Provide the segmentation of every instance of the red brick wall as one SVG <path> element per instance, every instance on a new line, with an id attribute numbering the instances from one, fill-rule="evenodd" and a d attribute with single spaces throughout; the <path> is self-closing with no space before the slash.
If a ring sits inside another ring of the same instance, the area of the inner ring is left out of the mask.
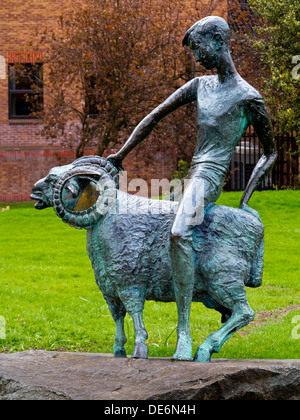
<path id="1" fill-rule="evenodd" d="M 9 202 L 17 202 L 30 201 L 30 195 L 32 187 L 36 181 L 45 176 L 52 167 L 71 163 L 74 159 L 74 155 L 72 151 L 59 149 L 29 149 L 12 149 L 0 150 L 0 203 Z M 129 183 L 133 178 L 140 178 L 146 180 L 150 186 L 151 179 L 160 179 L 167 178 L 176 170 L 177 164 L 177 159 L 176 155 L 172 155 L 167 149 L 154 154 L 150 161 L 145 162 L 144 155 L 142 151 L 134 152 L 124 160 L 124 168 L 127 172 L 127 178 Z M 90 151 L 91 155 L 94 152 Z"/>
<path id="2" fill-rule="evenodd" d="M 47 174 L 48 170 L 59 163 L 63 164 L 73 160 L 71 152 L 54 149 L 45 138 L 39 134 L 40 126 L 32 121 L 10 121 L 8 113 L 8 77 L 0 80 L 0 202 L 21 201 L 29 201 L 31 188 L 38 179 Z M 41 57 L 39 53 L 30 50 L 30 41 L 34 39 L 37 29 L 47 28 L 54 29 L 61 15 L 68 13 L 75 4 L 83 4 L 78 0 L 34 0 L 28 1 L 10 0 L 0 2 L 0 19 L 1 23 L 0 56 L 5 57 L 7 73 L 7 63 L 16 61 L 23 62 L 30 62 Z M 21 53 L 19 58 L 16 53 Z M 28 50 L 30 54 L 24 54 Z"/>
<path id="3" fill-rule="evenodd" d="M 32 186 L 37 180 L 46 175 L 51 167 L 72 162 L 74 158 L 74 152 L 63 150 L 59 145 L 59 141 L 53 144 L 39 134 L 41 127 L 35 121 L 10 121 L 8 113 L 8 82 L 7 77 L 3 80 L 0 71 L 0 202 L 29 201 Z M 51 30 L 55 28 L 61 15 L 66 15 L 75 4 L 82 5 L 85 0 L 32 0 L 28 1 L 14 0 L 0 1 L 0 20 L 1 24 L 0 55 L 4 57 L 7 63 L 14 60 L 31 62 L 41 56 L 35 52 L 30 50 L 30 41 L 35 37 L 36 31 L 47 27 Z M 153 160 L 147 161 L 142 147 L 138 150 L 133 152 L 124 162 L 124 166 L 128 173 L 128 180 L 135 178 L 142 178 L 149 182 L 151 178 L 166 178 L 177 169 L 177 157 L 172 150 L 162 150 L 154 155 Z M 216 13 L 222 16 L 226 15 L 226 8 L 227 2 L 220 1 Z M 21 60 L 18 55 L 21 51 Z"/>
<path id="4" fill-rule="evenodd" d="M 37 180 L 46 175 L 49 169 L 58 164 L 58 154 L 61 164 L 65 164 L 71 160 L 70 156 L 70 152 L 66 152 L 50 150 L 0 150 L 0 158 L 1 162 L 0 169 L 0 183 L 1 187 L 0 194 L 0 202 L 9 202 L 30 201 L 30 193 L 33 185 Z"/>

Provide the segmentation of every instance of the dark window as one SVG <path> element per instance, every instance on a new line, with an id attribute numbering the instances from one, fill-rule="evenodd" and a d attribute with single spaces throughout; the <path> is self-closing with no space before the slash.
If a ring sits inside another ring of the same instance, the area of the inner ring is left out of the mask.
<path id="1" fill-rule="evenodd" d="M 42 64 L 26 64 L 9 64 L 9 119 L 24 119 L 35 118 L 35 113 L 41 110 L 43 103 L 43 76 L 42 71 L 43 69 Z"/>

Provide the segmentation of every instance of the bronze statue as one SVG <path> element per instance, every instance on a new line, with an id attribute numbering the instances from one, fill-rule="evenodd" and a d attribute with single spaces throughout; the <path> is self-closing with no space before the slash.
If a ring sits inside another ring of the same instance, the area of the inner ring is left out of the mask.
<path id="1" fill-rule="evenodd" d="M 121 168 L 123 160 L 131 150 L 145 139 L 160 120 L 181 106 L 197 100 L 197 142 L 189 173 L 187 177 L 190 181 L 179 204 L 179 208 L 171 230 L 171 256 L 177 306 L 178 310 L 178 338 L 175 359 L 190 359 L 192 355 L 192 344 L 189 326 L 189 317 L 195 280 L 192 247 L 193 220 L 196 210 L 188 208 L 192 202 L 201 203 L 201 197 L 197 197 L 197 191 L 203 189 L 204 193 L 203 199 L 205 207 L 219 198 L 234 150 L 248 126 L 253 125 L 265 153 L 256 165 L 240 203 L 241 208 L 248 202 L 254 190 L 269 173 L 277 157 L 274 145 L 274 138 L 269 113 L 260 94 L 239 75 L 232 60 L 229 49 L 230 30 L 226 21 L 219 17 L 210 16 L 203 19 L 193 25 L 184 36 L 183 45 L 191 48 L 196 60 L 208 70 L 217 69 L 217 75 L 196 78 L 187 83 L 144 118 L 118 153 L 108 158 L 117 168 Z"/>
<path id="2" fill-rule="evenodd" d="M 259 287 L 262 281 L 264 246 L 264 229 L 258 214 L 247 205 L 252 193 L 270 171 L 277 155 L 275 150 L 271 121 L 266 107 L 260 94 L 237 73 L 229 52 L 230 29 L 224 19 L 217 17 L 207 17 L 191 27 L 184 37 L 183 44 L 189 46 L 193 52 L 196 60 L 208 69 L 217 69 L 217 75 L 195 78 L 171 95 L 168 99 L 142 120 L 120 151 L 106 159 L 98 156 L 82 158 L 65 167 L 55 168 L 34 186 L 31 198 L 37 200 L 36 209 L 53 206 L 56 213 L 65 222 L 73 226 L 87 229 L 87 247 L 97 282 L 107 302 L 116 323 L 116 338 L 113 355 L 120 357 L 126 356 L 125 349 L 124 317 L 127 311 L 133 319 L 135 332 L 135 346 L 133 357 L 146 358 L 148 354 L 145 342 L 147 334 L 142 317 L 145 299 L 167 302 L 176 300 L 178 311 L 177 345 L 174 359 L 189 361 L 192 357 L 192 343 L 189 322 L 191 302 L 196 301 L 221 313 L 224 324 L 218 331 L 210 334 L 194 355 L 194 361 L 209 362 L 213 352 L 218 352 L 226 340 L 254 318 L 254 313 L 247 301 L 245 287 Z M 118 172 L 122 167 L 122 161 L 131 150 L 146 138 L 160 120 L 179 107 L 197 100 L 197 142 L 184 193 L 180 201 L 167 206 L 165 201 L 144 199 L 126 194 L 116 189 Z M 265 152 L 255 167 L 241 201 L 239 210 L 214 204 L 220 195 L 232 155 L 245 130 L 252 123 Z M 79 205 L 84 195 L 103 182 L 108 183 L 93 200 L 86 199 L 87 207 L 82 209 Z M 114 196 L 118 212 L 102 213 L 107 196 Z M 134 212 L 136 208 L 158 208 L 154 214 Z M 129 203 L 128 211 L 122 211 L 125 202 Z"/>

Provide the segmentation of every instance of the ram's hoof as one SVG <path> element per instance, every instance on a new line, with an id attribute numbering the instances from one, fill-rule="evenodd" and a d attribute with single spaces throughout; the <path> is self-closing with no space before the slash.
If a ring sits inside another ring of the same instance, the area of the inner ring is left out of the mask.
<path id="1" fill-rule="evenodd" d="M 193 360 L 194 362 L 198 362 L 209 363 L 211 360 L 211 354 L 207 349 L 199 347 L 195 355 Z"/>
<path id="2" fill-rule="evenodd" d="M 175 360 L 188 361 L 192 360 L 192 342 L 191 338 L 185 335 L 183 335 L 178 337 L 177 345 L 176 347 L 176 351 L 171 360 Z"/>
<path id="3" fill-rule="evenodd" d="M 118 350 L 114 352 L 114 357 L 117 358 L 125 358 L 127 357 L 125 349 L 121 349 L 123 350 Z"/>
<path id="4" fill-rule="evenodd" d="M 147 359 L 148 357 L 148 349 L 146 345 L 142 343 L 139 343 L 135 346 L 134 351 L 132 355 L 132 358 L 140 358 Z"/>

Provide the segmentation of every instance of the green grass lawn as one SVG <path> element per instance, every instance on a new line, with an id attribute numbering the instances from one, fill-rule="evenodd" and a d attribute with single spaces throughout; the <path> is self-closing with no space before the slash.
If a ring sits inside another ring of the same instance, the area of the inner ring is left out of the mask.
<path id="1" fill-rule="evenodd" d="M 0 315 L 6 319 L 6 339 L 0 339 L 0 351 L 12 352 L 33 349 L 102 352 L 112 353 L 115 330 L 114 323 L 102 295 L 96 285 L 85 247 L 85 231 L 73 229 L 61 222 L 52 209 L 37 211 L 30 205 L 12 205 L 9 211 L 0 212 L 0 286 Z M 265 265 L 263 286 L 258 289 L 246 289 L 250 304 L 257 314 L 256 321 L 233 336 L 214 357 L 231 358 L 300 358 L 300 330 L 295 323 L 295 316 L 300 315 L 300 281 L 299 258 L 300 220 L 300 191 L 256 192 L 249 204 L 259 212 L 265 226 Z M 146 302 L 144 318 L 148 333 L 149 356 L 171 356 L 175 352 L 177 315 L 175 303 L 169 304 Z M 195 351 L 208 334 L 221 327 L 219 314 L 195 302 L 192 306 L 191 326 Z M 126 347 L 128 355 L 133 351 L 134 334 L 132 320 L 127 315 L 125 328 L 128 340 Z M 237 207 L 242 193 L 223 193 L 218 203 Z"/>

